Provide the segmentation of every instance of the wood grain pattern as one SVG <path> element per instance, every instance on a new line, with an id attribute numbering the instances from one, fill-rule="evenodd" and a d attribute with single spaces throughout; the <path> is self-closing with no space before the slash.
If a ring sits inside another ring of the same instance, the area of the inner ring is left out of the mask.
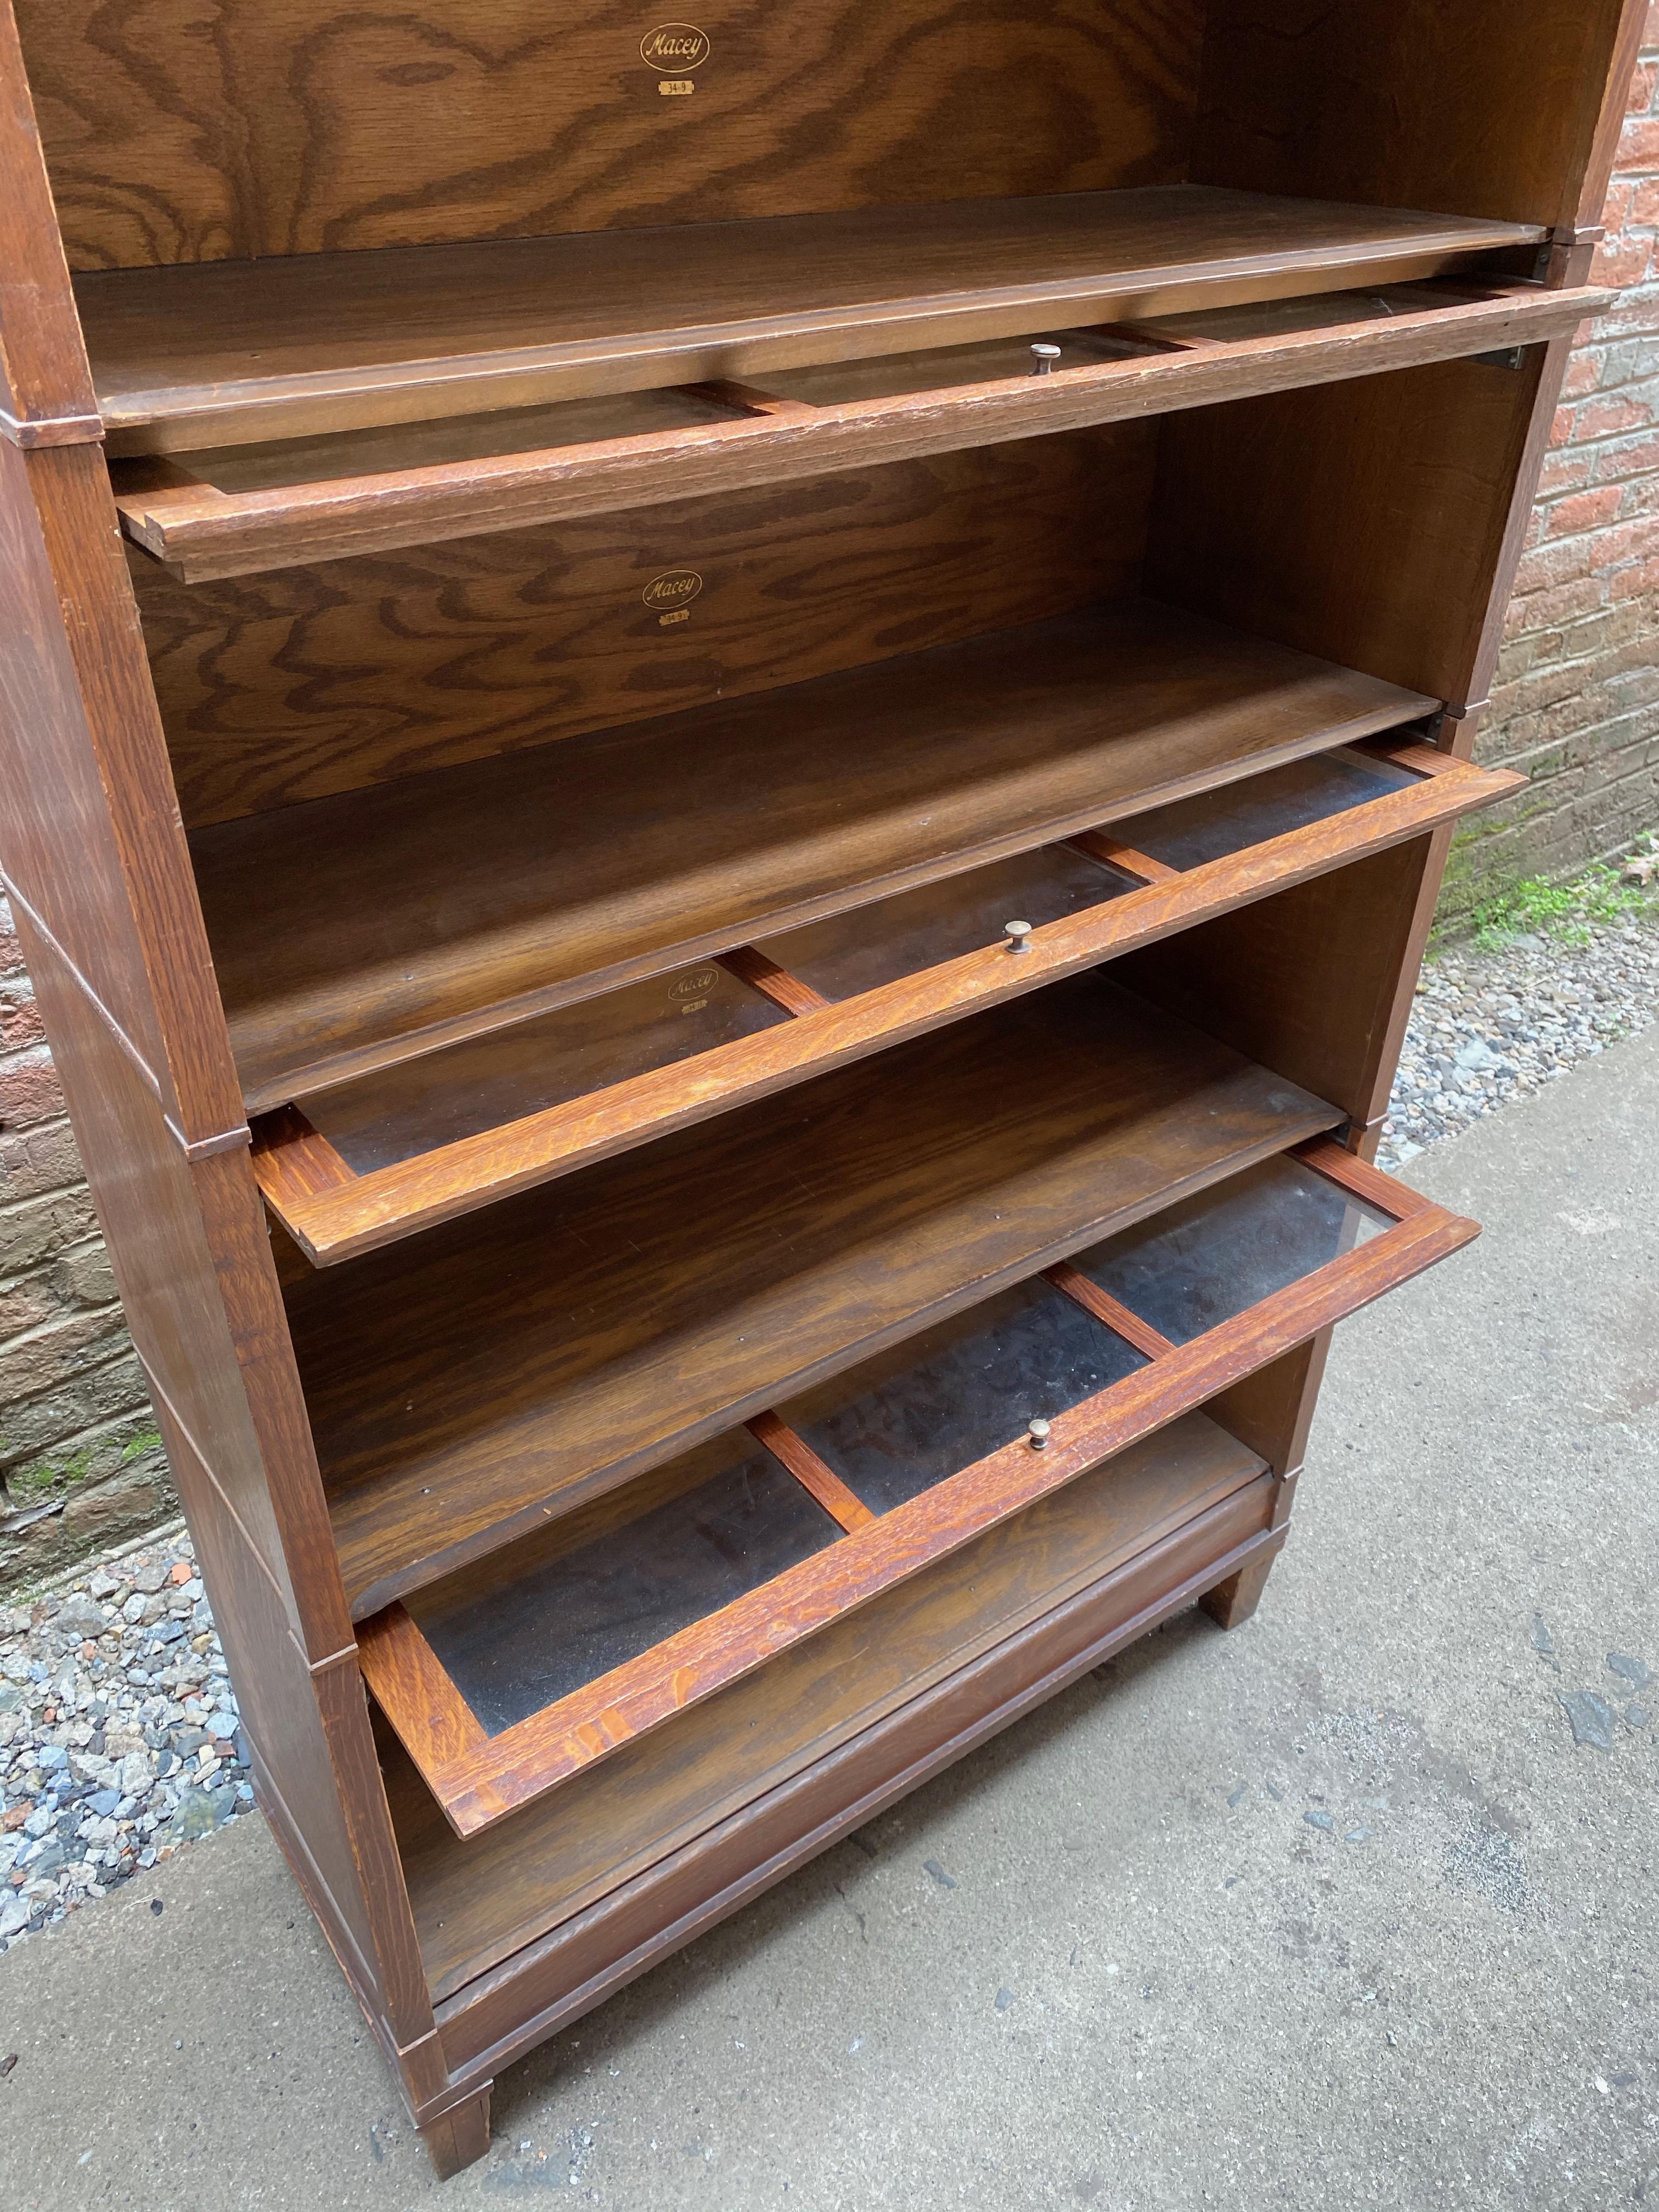
<path id="1" fill-rule="evenodd" d="M 255 1111 L 520 1018 L 1077 830 L 1423 714 L 1434 701 L 1137 600 L 598 736 L 198 831 L 191 842 L 199 889 L 246 1103 Z"/>
<path id="2" fill-rule="evenodd" d="M 882 467 L 538 528 L 187 589 L 137 552 L 129 559 L 185 818 L 192 827 L 799 680 L 1059 613 L 1134 588 L 1144 548 L 1154 459 L 1152 427 L 1135 424 Z M 702 580 L 686 621 L 666 627 L 642 596 L 657 576 L 688 571 Z"/>
<path id="3" fill-rule="evenodd" d="M 83 1 L 23 0 L 20 14 L 64 227 L 80 268 L 275 255 L 860 206 L 875 203 L 1164 183 L 1183 173 L 1201 33 L 1198 0 L 1125 0 L 1107 15 L 1073 0 L 1031 11 L 990 0 L 899 0 L 877 12 L 840 0 L 781 0 L 761 12 L 734 0 L 710 0 L 696 18 L 711 44 L 690 99 L 663 99 L 641 42 L 657 19 L 613 0 L 574 0 L 554 15 L 528 0 L 476 0 L 463 21 L 428 0 L 370 15 L 323 0 L 222 0 L 207 28 L 184 0 L 158 0 L 139 18 Z"/>
<path id="4" fill-rule="evenodd" d="M 354 471 L 351 441 L 313 440 L 301 482 L 289 488 L 233 492 L 158 477 L 154 462 L 118 464 L 116 468 L 124 526 L 134 540 L 194 582 L 709 494 L 1107 423 L 1527 343 L 1574 328 L 1608 296 L 1584 289 L 1568 294 L 1515 285 L 1481 299 L 1354 316 L 1352 295 L 1321 295 L 1330 304 L 1322 321 L 1195 350 L 1198 340 L 1097 365 L 917 390 L 653 436 L 537 453 L 509 444 L 500 457 L 330 478 L 328 448 L 338 443 L 340 467 Z"/>
<path id="5" fill-rule="evenodd" d="M 1209 10 L 1200 112 L 1192 173 L 1216 183 L 1498 215 L 1551 226 L 1572 224 L 1625 9 L 1620 0 L 1475 0 L 1447 9 L 1434 0 L 1352 0 L 1333 10 L 1313 0 L 1217 0 Z"/>
<path id="6" fill-rule="evenodd" d="M 763 383 L 767 371 L 1032 332 L 1134 313 L 1157 314 L 1431 276 L 1492 251 L 1541 239 L 1538 227 L 1175 185 L 1110 193 L 991 199 L 470 244 L 415 252 L 394 250 L 84 274 L 75 289 L 100 410 L 113 453 L 161 453 L 334 431 L 722 378 Z"/>
<path id="7" fill-rule="evenodd" d="M 767 1671 L 682 1714 L 647 1743 L 624 1747 L 518 1819 L 496 1826 L 463 1847 L 383 1723 L 383 1759 L 430 1976 L 440 1999 L 684 1846 L 710 1823 L 731 1817 L 892 1715 L 927 1702 L 929 1690 L 961 1675 L 978 1659 L 1150 1546 L 1196 1523 L 1231 1500 L 1255 1498 L 1261 1462 L 1202 1416 L 1192 1414 L 1055 1492 L 1026 1513 L 779 1658 Z"/>
<path id="8" fill-rule="evenodd" d="M 1476 1224 L 1420 1200 L 1396 1226 L 1149 1364 L 1052 1421 L 1047 1449 L 1037 1453 L 1022 1438 L 930 1488 L 725 1607 L 496 1735 L 445 1755 L 426 1718 L 428 1698 L 416 1668 L 404 1658 L 388 1667 L 376 1627 L 363 1654 L 371 1687 L 460 1837 L 473 1835 L 884 1591 L 935 1563 L 1048 1493 L 1474 1239 Z M 1389 1190 L 1388 1179 L 1371 1171 L 1367 1190 Z M 1322 1166 L 1322 1147 L 1309 1164 Z"/>
<path id="9" fill-rule="evenodd" d="M 10 0 L 0 0 L 0 435 L 24 447 L 96 439 L 100 427 L 92 381 L 75 313 L 69 270 L 56 222 L 41 145 L 24 72 Z"/>
<path id="10" fill-rule="evenodd" d="M 254 1159 L 269 1202 L 316 1265 L 330 1265 L 614 1154 L 1185 929 L 1403 841 L 1517 788 L 1520 778 L 1453 761 L 1450 774 L 1283 835 L 1035 931 L 1017 969 L 1000 947 L 972 953 L 803 1017 L 803 1020 L 359 1177 L 336 1195 L 301 1194 L 267 1174 L 263 1154 Z"/>
<path id="11" fill-rule="evenodd" d="M 1084 1242 L 1334 1122 L 1334 1109 L 1085 975 L 646 1149 L 289 1289 L 290 1321 L 356 1617 L 705 1437 L 1059 1258 Z"/>

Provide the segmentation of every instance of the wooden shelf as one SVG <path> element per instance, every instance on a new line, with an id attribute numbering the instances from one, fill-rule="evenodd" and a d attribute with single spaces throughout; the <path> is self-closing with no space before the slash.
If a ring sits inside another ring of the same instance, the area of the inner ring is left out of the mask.
<path id="1" fill-rule="evenodd" d="M 1299 200 L 1184 185 L 1123 191 L 870 209 L 752 221 L 88 272 L 75 286 L 99 404 L 113 453 L 156 452 L 471 412 L 1040 330 L 1059 320 L 1154 313 L 1435 274 L 1473 255 L 1541 239 L 1539 226 Z"/>
<path id="2" fill-rule="evenodd" d="M 1207 1190 L 878 1360 L 750 1424 L 751 1433 L 661 1471 L 636 1495 L 426 1591 L 413 1609 L 394 1605 L 359 1632 L 363 1668 L 371 1688 L 459 1835 L 474 1835 L 936 1562 L 1473 1239 L 1477 1229 L 1322 1139 Z M 1034 1413 L 1045 1418 L 1040 1446 L 1023 1431 Z"/>
<path id="3" fill-rule="evenodd" d="M 460 1841 L 390 1729 L 381 1729 L 381 1758 L 429 1982 L 440 2001 L 705 1829 L 903 1709 L 1042 1620 L 1188 1529 L 1219 1522 L 1209 1556 L 1267 1527 L 1272 1489 L 1260 1459 L 1212 1420 L 1194 1413 L 1080 1477 L 791 1650 L 712 1704 L 694 1705 L 662 1735 L 619 1749 L 515 1819 Z"/>
<path id="4" fill-rule="evenodd" d="M 316 1123 L 290 1107 L 263 1118 L 255 1129 L 254 1169 L 268 1205 L 313 1265 L 334 1264 L 702 1120 L 1437 828 L 1522 786 L 1518 775 L 1478 769 L 1423 744 L 1385 738 L 1306 759 L 1118 825 L 1116 838 L 1097 832 L 869 906 L 692 971 L 598 998 L 398 1066 L 308 1102 Z M 1038 923 L 1012 959 L 1002 925 L 1017 914 Z"/>
<path id="5" fill-rule="evenodd" d="M 372 428 L 114 461 L 112 481 L 125 534 L 190 583 L 536 525 L 975 446 L 993 444 L 1547 342 L 1607 304 L 1607 294 L 1465 279 L 1277 300 L 1092 329 L 1043 327 L 1061 356 L 1052 374 L 1034 376 L 1029 344 L 1013 337 L 758 374 L 766 388 L 726 380 Z"/>
<path id="6" fill-rule="evenodd" d="M 798 1389 L 1055 1259 L 1079 1243 L 1337 1122 L 1337 1109 L 1087 975 L 402 1244 L 289 1285 L 289 1313 L 349 1601 L 356 1617 L 582 1503 Z"/>
<path id="7" fill-rule="evenodd" d="M 248 1109 L 255 1113 L 539 1012 L 823 916 L 1432 712 L 1437 701 L 1151 602 L 1133 601 L 602 733 L 211 826 L 191 838 L 201 897 Z"/>

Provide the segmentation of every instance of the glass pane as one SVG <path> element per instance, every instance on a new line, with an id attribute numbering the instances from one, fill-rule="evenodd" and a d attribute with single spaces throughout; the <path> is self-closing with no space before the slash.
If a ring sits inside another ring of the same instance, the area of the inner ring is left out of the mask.
<path id="1" fill-rule="evenodd" d="M 761 951 L 829 999 L 843 999 L 1001 940 L 1009 920 L 1024 920 L 1035 927 L 1109 901 L 1139 886 L 1133 880 L 1060 844 L 1033 851 L 838 915 L 761 943 Z"/>
<path id="2" fill-rule="evenodd" d="M 1073 1257 L 1073 1265 L 1176 1344 L 1185 1342 L 1317 1268 L 1360 1242 L 1394 1225 L 1392 1219 L 1297 1162 L 1279 1156 L 1259 1164 Z"/>
<path id="3" fill-rule="evenodd" d="M 757 374 L 750 381 L 777 395 L 823 406 L 1033 374 L 1037 372 L 1031 346 L 1038 343 L 1060 349 L 1051 368 L 1056 372 L 1162 349 L 1151 340 L 1140 345 L 1129 338 L 1079 329 L 1066 330 L 872 358 Z"/>
<path id="4" fill-rule="evenodd" d="M 538 451 L 742 420 L 739 411 L 684 390 L 672 389 L 618 394 L 529 408 L 349 431 L 331 435 L 205 450 L 176 457 L 194 476 L 229 495 L 333 479 L 480 459 L 497 455 Z"/>
<path id="5" fill-rule="evenodd" d="M 464 1599 L 446 1601 L 442 1586 L 406 1600 L 407 1607 L 477 1719 L 493 1736 L 773 1578 L 841 1536 L 839 1526 L 770 1455 L 738 1431 L 730 1447 L 742 1455 L 720 1474 L 586 1544 L 480 1594 L 475 1570 Z"/>
<path id="6" fill-rule="evenodd" d="M 1173 867 L 1184 870 L 1236 852 L 1419 781 L 1411 771 L 1340 748 L 1109 825 L 1108 835 Z"/>
<path id="7" fill-rule="evenodd" d="M 1146 1364 L 1142 1355 L 1040 1278 L 1011 1290 L 913 1339 L 778 1411 L 874 1512 L 884 1513 L 1024 1435 L 1030 1420 L 1066 1412 Z"/>
<path id="8" fill-rule="evenodd" d="M 783 1011 L 712 962 L 657 977 L 458 1044 L 306 1100 L 307 1115 L 357 1173 L 365 1173 L 708 1050 L 790 1018 Z"/>

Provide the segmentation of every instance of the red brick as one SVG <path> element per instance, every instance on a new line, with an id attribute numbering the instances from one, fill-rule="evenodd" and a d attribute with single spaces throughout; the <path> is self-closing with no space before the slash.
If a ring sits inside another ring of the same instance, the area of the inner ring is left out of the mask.
<path id="1" fill-rule="evenodd" d="M 1583 536 L 1577 538 L 1540 545 L 1525 553 L 1517 566 L 1514 588 L 1520 593 L 1535 593 L 1590 575 L 1599 563 L 1592 541 Z"/>
<path id="2" fill-rule="evenodd" d="M 62 1116 L 67 1109 L 49 1054 L 39 1045 L 0 1065 L 0 1124 L 12 1128 Z"/>
<path id="3" fill-rule="evenodd" d="M 1520 617 L 1516 634 L 1558 626 L 1600 611 L 1603 604 L 1603 586 L 1596 577 L 1588 576 L 1547 590 L 1534 592 L 1515 605 Z"/>
<path id="4" fill-rule="evenodd" d="M 1582 450 L 1571 447 L 1552 452 L 1546 456 L 1540 474 L 1539 489 L 1541 500 L 1553 498 L 1563 493 L 1580 489 L 1589 482 L 1595 467 L 1595 457 Z"/>
<path id="5" fill-rule="evenodd" d="M 1608 595 L 1616 601 L 1650 596 L 1659 599 L 1659 556 L 1637 565 L 1616 570 L 1607 580 Z"/>
<path id="6" fill-rule="evenodd" d="M 1650 474 L 1659 470 L 1659 431 L 1607 444 L 1594 458 L 1594 478 L 1598 483 L 1610 479 L 1621 480 Z"/>
<path id="7" fill-rule="evenodd" d="M 1643 115 L 1647 113 L 1654 107 L 1656 90 L 1659 90 L 1659 61 L 1644 60 L 1639 62 L 1632 76 L 1626 106 L 1626 114 Z"/>
<path id="8" fill-rule="evenodd" d="M 1590 274 L 1590 283 L 1619 287 L 1640 286 L 1648 275 L 1651 262 L 1651 241 L 1638 233 L 1612 233 L 1596 247 Z"/>
<path id="9" fill-rule="evenodd" d="M 1659 177 L 1632 185 L 1622 223 L 1632 227 L 1659 227 Z"/>
<path id="10" fill-rule="evenodd" d="M 1583 402 L 1577 407 L 1571 435 L 1573 442 L 1581 443 L 1646 427 L 1652 418 L 1652 407 L 1627 396 L 1601 398 Z"/>
<path id="11" fill-rule="evenodd" d="M 1605 350 L 1587 345 L 1576 351 L 1571 358 L 1562 388 L 1563 399 L 1579 398 L 1594 392 L 1598 388 L 1605 360 Z"/>
<path id="12" fill-rule="evenodd" d="M 1555 539 L 1592 531 L 1618 518 L 1625 494 L 1619 485 L 1608 485 L 1560 499 L 1539 509 L 1545 538 Z"/>
<path id="13" fill-rule="evenodd" d="M 1626 119 L 1621 135 L 1615 167 L 1620 173 L 1645 173 L 1659 169 L 1659 118 L 1631 118 Z"/>

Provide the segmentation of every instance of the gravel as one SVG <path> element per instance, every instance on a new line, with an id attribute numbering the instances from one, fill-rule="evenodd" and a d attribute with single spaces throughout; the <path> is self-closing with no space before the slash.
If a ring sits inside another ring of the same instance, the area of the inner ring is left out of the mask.
<path id="1" fill-rule="evenodd" d="M 54 1591 L 0 1610 L 0 1951 L 71 1912 L 248 1809 L 253 1802 L 234 1696 L 188 1537 L 180 1529 L 82 1568 Z M 1659 1017 L 1659 921 L 1646 915 L 1611 923 L 1577 925 L 1570 935 L 1521 934 L 1497 945 L 1458 945 L 1438 954 L 1419 982 L 1378 1160 L 1390 1169 Z M 1602 1700 L 1567 1704 L 1579 1741 L 1601 1747 Z M 1644 1687 L 1635 1662 L 1608 1661 L 1631 1688 Z M 934 1880 L 955 1887 L 942 1867 L 927 1863 Z"/>
<path id="2" fill-rule="evenodd" d="M 1443 951 L 1426 967 L 1418 988 L 1377 1159 L 1384 1170 L 1401 1168 L 1424 1149 L 1644 1027 L 1659 1016 L 1659 925 L 1647 915 L 1607 924 L 1581 923 L 1570 933 L 1522 933 L 1496 945 L 1460 945 Z"/>
<path id="3" fill-rule="evenodd" d="M 234 1697 L 188 1538 L 180 1531 L 81 1570 L 70 1585 L 0 1610 L 0 1950 L 58 1920 L 250 1808 L 252 1797 Z"/>

